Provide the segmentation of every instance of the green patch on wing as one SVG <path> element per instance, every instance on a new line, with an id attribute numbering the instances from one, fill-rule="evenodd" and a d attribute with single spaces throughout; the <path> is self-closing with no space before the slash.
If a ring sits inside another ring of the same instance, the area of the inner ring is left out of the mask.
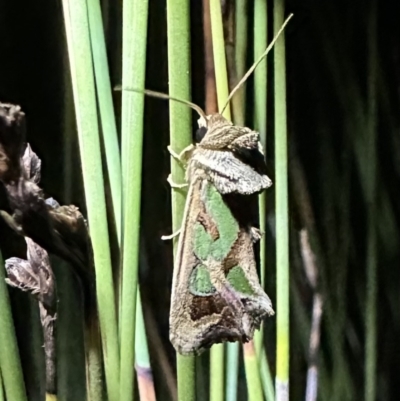
<path id="1" fill-rule="evenodd" d="M 213 239 L 209 233 L 205 230 L 204 226 L 199 223 L 196 223 L 194 229 L 194 252 L 197 258 L 202 261 L 206 260 L 210 254 L 213 241 Z"/>
<path id="2" fill-rule="evenodd" d="M 253 289 L 240 266 L 236 266 L 232 268 L 231 268 L 228 273 L 226 277 L 231 286 L 237 291 L 242 293 L 244 294 L 253 295 L 255 294 Z"/>
<path id="3" fill-rule="evenodd" d="M 190 292 L 195 295 L 210 295 L 216 291 L 215 287 L 211 284 L 210 275 L 208 269 L 203 265 L 198 265 L 193 271 L 190 278 L 190 285 L 189 283 Z"/>
<path id="4" fill-rule="evenodd" d="M 200 260 L 204 261 L 211 257 L 213 260 L 220 261 L 225 259 L 237 238 L 239 227 L 229 208 L 224 202 L 222 197 L 212 184 L 207 184 L 205 191 L 205 204 L 206 212 L 211 216 L 217 227 L 219 234 L 219 238 L 214 241 L 210 234 L 206 232 L 205 228 L 200 223 L 196 223 L 194 235 L 194 250 L 196 255 Z"/>

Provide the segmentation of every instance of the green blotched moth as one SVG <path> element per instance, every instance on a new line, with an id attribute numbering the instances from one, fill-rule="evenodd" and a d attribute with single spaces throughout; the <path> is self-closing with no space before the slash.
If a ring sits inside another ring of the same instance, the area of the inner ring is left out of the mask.
<path id="1" fill-rule="evenodd" d="M 257 199 L 256 194 L 270 186 L 271 182 L 265 173 L 265 164 L 259 141 L 258 133 L 244 127 L 236 127 L 219 114 L 199 118 L 199 126 L 206 129 L 205 136 L 191 153 L 187 169 L 187 177 L 189 187 L 181 231 L 175 260 L 170 313 L 170 339 L 176 350 L 182 354 L 196 354 L 216 343 L 227 341 L 237 341 L 248 342 L 253 336 L 254 330 L 259 327 L 263 318 L 273 314 L 271 302 L 260 285 L 257 273 L 254 245 L 260 238 L 259 230 L 253 225 L 257 220 Z"/>

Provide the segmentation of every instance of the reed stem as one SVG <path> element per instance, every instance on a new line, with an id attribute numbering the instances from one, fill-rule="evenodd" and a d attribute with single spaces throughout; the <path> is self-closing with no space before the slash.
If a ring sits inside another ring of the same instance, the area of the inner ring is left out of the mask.
<path id="1" fill-rule="evenodd" d="M 122 91 L 122 98 L 121 137 L 122 159 L 123 208 L 122 273 L 122 285 L 120 329 L 121 343 L 121 369 L 120 400 L 130 401 L 134 399 L 135 332 L 136 324 L 136 311 L 140 239 L 141 187 L 142 175 L 144 97 L 143 93 L 128 91 Z M 148 14 L 148 0 L 126 0 L 123 7 L 123 49 L 122 86 L 143 91 L 145 82 L 146 53 Z"/>
<path id="2" fill-rule="evenodd" d="M 287 154 L 287 128 L 286 105 L 286 75 L 285 52 L 285 38 L 283 34 L 277 41 L 274 48 L 274 76 L 275 130 L 275 164 L 276 176 L 275 180 L 276 212 L 276 252 L 277 274 L 277 304 L 276 309 L 277 315 L 277 344 L 276 367 L 276 401 L 289 401 L 289 233 L 288 210 L 288 177 Z M 280 29 L 284 20 L 284 0 L 274 0 L 274 34 Z"/>
<path id="3" fill-rule="evenodd" d="M 214 63 L 215 68 L 218 110 L 222 109 L 229 95 L 229 89 L 227 73 L 227 67 L 225 50 L 221 4 L 219 0 L 210 0 L 211 29 L 212 35 Z M 211 348 L 210 363 L 210 401 L 222 401 L 224 398 L 224 344 L 216 344 Z M 225 109 L 223 114 L 226 119 L 231 120 L 231 113 L 229 104 Z M 234 350 L 235 344 L 229 349 L 235 354 L 230 356 L 229 360 L 232 360 L 232 357 L 239 354 Z M 232 369 L 236 365 L 231 365 Z"/>
<path id="4" fill-rule="evenodd" d="M 169 95 L 175 97 L 190 101 L 190 63 L 190 13 L 189 2 L 185 0 L 167 0 L 167 23 L 168 45 L 168 61 Z M 186 106 L 170 100 L 170 145 L 174 151 L 178 153 L 192 143 L 191 127 L 191 110 Z M 195 357 L 177 354 L 178 401 L 194 401 L 196 397 L 195 364 Z M 180 228 L 186 200 L 186 191 L 171 189 L 172 205 L 172 219 L 173 233 Z M 174 182 L 183 183 L 185 178 L 184 168 L 171 156 L 171 177 Z M 174 252 L 178 243 L 174 239 Z"/>

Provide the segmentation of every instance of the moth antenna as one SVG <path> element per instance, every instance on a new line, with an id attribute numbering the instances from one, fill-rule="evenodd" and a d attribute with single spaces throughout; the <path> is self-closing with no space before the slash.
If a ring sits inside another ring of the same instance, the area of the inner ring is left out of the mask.
<path id="1" fill-rule="evenodd" d="M 285 21 L 273 39 L 264 52 L 259 58 L 250 68 L 230 93 L 224 106 L 220 112 L 222 115 L 224 111 L 228 105 L 230 101 L 235 94 L 240 88 L 247 79 L 253 72 L 261 61 L 265 58 L 274 45 L 277 40 L 285 28 L 289 21 L 293 16 L 293 14 L 290 14 Z"/>
<path id="2" fill-rule="evenodd" d="M 189 101 L 173 97 L 164 93 L 145 89 L 146 90 L 142 90 L 131 88 L 122 88 L 121 86 L 117 86 L 116 85 L 115 90 L 123 90 L 135 92 L 140 93 L 144 93 L 144 94 L 152 97 L 175 101 L 188 106 L 197 112 L 205 121 L 206 124 L 207 122 L 206 113 L 197 105 Z"/>

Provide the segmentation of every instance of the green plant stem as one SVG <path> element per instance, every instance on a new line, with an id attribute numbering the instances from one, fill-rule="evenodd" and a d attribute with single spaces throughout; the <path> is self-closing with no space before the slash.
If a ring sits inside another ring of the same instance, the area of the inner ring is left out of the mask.
<path id="1" fill-rule="evenodd" d="M 260 140 L 264 150 L 265 156 L 267 151 L 266 147 L 267 133 L 267 59 L 265 62 L 261 63 L 254 72 L 254 129 L 258 131 L 260 135 Z M 261 0 L 255 0 L 254 5 L 254 62 L 263 53 L 267 46 L 267 5 L 265 1 Z M 261 286 L 265 289 L 266 259 L 266 246 L 265 235 L 262 235 L 260 242 L 260 278 Z M 259 195 L 259 205 L 260 227 L 261 232 L 265 233 L 266 229 L 266 191 Z M 262 349 L 263 335 L 263 323 L 260 330 L 255 333 L 254 339 L 257 355 L 259 355 Z"/>
<path id="2" fill-rule="evenodd" d="M 97 318 L 92 320 L 86 325 L 84 334 L 85 338 L 86 370 L 87 392 L 87 397 L 88 401 L 100 401 L 104 400 L 104 387 L 102 381 L 102 370 L 101 345 L 101 341 Z"/>
<path id="3" fill-rule="evenodd" d="M 236 79 L 237 83 L 243 76 L 245 74 L 247 50 L 248 45 L 247 40 L 247 29 L 248 25 L 247 10 L 248 0 L 237 0 L 235 7 L 235 59 Z M 243 126 L 245 124 L 246 104 L 246 85 L 243 86 L 233 99 L 232 105 L 235 124 Z"/>
<path id="4" fill-rule="evenodd" d="M 210 0 L 211 29 L 212 33 L 213 51 L 215 69 L 218 109 L 222 109 L 229 95 L 229 89 L 227 73 L 227 67 L 225 49 L 221 4 L 219 0 Z M 223 114 L 226 119 L 231 120 L 231 111 L 229 105 L 225 109 L 224 114 Z"/>
<path id="5" fill-rule="evenodd" d="M 215 69 L 217 94 L 218 110 L 222 109 L 229 95 L 226 58 L 223 31 L 223 25 L 221 8 L 221 4 L 219 0 L 210 0 L 211 29 L 212 33 L 213 52 Z M 210 366 L 210 401 L 222 401 L 224 396 L 224 344 L 218 344 L 211 347 Z M 224 117 L 231 121 L 231 113 L 229 105 L 225 108 Z M 237 374 L 236 371 L 231 374 Z M 230 378 L 233 375 L 229 374 Z"/>
<path id="6" fill-rule="evenodd" d="M 244 355 L 244 360 L 246 373 L 246 377 L 248 389 L 248 401 L 263 401 L 263 392 L 260 379 L 259 364 L 253 340 L 243 345 Z"/>
<path id="7" fill-rule="evenodd" d="M 234 343 L 228 343 L 226 346 L 227 355 L 226 356 L 226 372 L 225 395 L 225 401 L 237 401 L 238 385 L 239 356 L 240 344 L 236 342 Z"/>
<path id="8" fill-rule="evenodd" d="M 248 48 L 247 37 L 247 25 L 248 27 L 247 10 L 248 0 L 237 0 L 235 7 L 235 50 L 236 58 L 235 56 L 237 78 L 239 79 L 245 74 L 246 66 L 247 46 Z"/>
<path id="9" fill-rule="evenodd" d="M 122 91 L 122 118 L 121 123 L 123 202 L 123 254 L 121 324 L 121 375 L 120 400 L 133 401 L 134 393 L 134 378 L 133 369 L 135 361 L 135 323 L 137 291 L 140 239 L 140 228 L 142 161 L 144 98 L 142 93 Z M 124 2 L 123 13 L 123 59 L 122 86 L 143 90 L 145 81 L 146 51 L 148 15 L 148 0 L 129 0 Z"/>
<path id="10" fill-rule="evenodd" d="M 107 170 L 109 178 L 114 216 L 118 241 L 119 245 L 121 242 L 122 189 L 121 174 L 121 163 L 114 109 L 113 105 L 111 85 L 108 64 L 101 9 L 99 0 L 87 0 L 91 45 L 93 56 L 93 61 L 96 83 L 97 95 L 99 107 L 101 127 L 106 158 Z"/>
<path id="11" fill-rule="evenodd" d="M 277 343 L 276 366 L 276 401 L 289 401 L 289 256 L 288 193 L 287 141 L 286 93 L 285 38 L 283 34 L 277 41 L 274 48 L 274 81 L 275 123 L 275 163 L 276 177 L 275 181 L 276 207 L 276 240 L 277 286 L 276 292 L 277 296 Z M 284 9 L 284 0 L 274 0 L 274 34 L 278 31 L 283 23 Z"/>
<path id="12" fill-rule="evenodd" d="M 26 401 L 25 386 L 21 366 L 17 342 L 15 334 L 14 325 L 11 309 L 7 286 L 5 281 L 4 266 L 4 262 L 0 251 L 0 374 L 2 377 L 6 398 L 7 400 L 18 401 Z M 0 388 L 2 385 L 0 378 Z M 0 393 L 3 392 L 1 388 Z"/>
<path id="13" fill-rule="evenodd" d="M 265 349 L 263 348 L 261 353 L 257 353 L 259 361 L 260 376 L 263 390 L 265 399 L 268 401 L 275 401 L 275 392 L 273 380 Z"/>
<path id="14" fill-rule="evenodd" d="M 118 401 L 119 369 L 118 330 L 115 309 L 114 296 L 105 199 L 100 146 L 97 111 L 88 18 L 88 11 L 84 0 L 71 2 L 64 0 L 63 4 L 73 89 L 77 125 L 88 218 L 93 249 L 94 262 L 96 275 L 96 290 L 99 315 L 103 344 L 105 371 L 109 401 Z M 101 375 L 90 384 L 99 388 L 102 384 L 102 376 Z M 101 372 L 101 367 L 93 367 L 93 371 Z M 89 345 L 91 354 L 95 351 Z M 101 394 L 101 390 L 96 393 Z"/>
<path id="15" fill-rule="evenodd" d="M 266 154 L 267 124 L 267 60 L 265 60 L 257 66 L 257 68 L 254 72 L 254 98 L 255 102 L 254 115 L 254 129 L 258 130 L 260 136 L 260 140 Z M 265 0 L 254 0 L 254 63 L 258 60 L 259 56 L 264 52 L 267 47 L 267 26 L 268 21 L 267 16 L 267 5 Z M 261 283 L 265 279 L 263 270 L 261 270 Z"/>
<path id="16" fill-rule="evenodd" d="M 247 49 L 247 0 L 239 0 L 236 2 L 235 19 L 235 64 L 234 68 L 236 72 L 236 81 L 239 81 L 245 72 Z M 240 343 L 228 343 L 226 346 L 226 370 L 225 401 L 237 401 L 238 385 L 239 357 Z M 234 124 L 242 126 L 245 124 L 245 109 L 246 103 L 245 101 L 246 87 L 244 84 L 232 100 L 232 105 L 234 120 Z"/>
<path id="17" fill-rule="evenodd" d="M 150 360 L 145 327 L 140 291 L 140 286 L 137 293 L 136 314 L 136 326 L 135 349 L 135 366 L 137 375 L 139 395 L 139 399 L 142 401 L 155 401 L 155 393 L 154 384 Z"/>
<path id="18" fill-rule="evenodd" d="M 224 344 L 216 344 L 212 346 L 210 354 L 210 401 L 222 401 L 224 398 Z"/>
<path id="19" fill-rule="evenodd" d="M 376 133 L 377 129 L 377 106 L 376 102 L 377 94 L 377 59 L 378 55 L 377 48 L 377 15 L 376 17 L 377 4 L 377 0 L 372 0 L 370 5 L 368 22 L 369 48 L 369 53 L 368 110 L 368 119 L 366 145 L 368 163 L 367 163 L 369 182 L 366 199 L 367 203 L 368 222 L 367 237 L 367 276 L 366 307 L 365 336 L 366 334 L 365 347 L 365 379 L 364 396 L 366 401 L 374 401 L 376 398 L 376 390 L 377 328 L 377 262 L 378 258 L 377 251 L 377 236 L 376 213 L 377 187 L 376 183 L 377 171 L 377 137 Z"/>
<path id="20" fill-rule="evenodd" d="M 167 24 L 168 46 L 168 60 L 169 94 L 178 98 L 190 100 L 190 15 L 189 2 L 185 0 L 167 0 Z M 170 100 L 170 145 L 173 150 L 178 153 L 192 143 L 191 128 L 191 110 L 186 106 Z M 177 355 L 178 401 L 194 401 L 196 396 L 195 369 L 195 357 L 188 356 Z M 187 191 L 172 189 L 171 193 L 172 201 L 172 219 L 173 231 L 176 232 L 181 226 Z M 171 156 L 171 175 L 173 182 L 183 183 L 185 178 L 184 168 Z M 174 239 L 174 252 L 178 243 Z"/>
<path id="21" fill-rule="evenodd" d="M 260 135 L 260 140 L 263 146 L 265 155 L 267 155 L 267 90 L 268 74 L 267 76 L 268 64 L 266 60 L 258 66 L 254 73 L 254 102 L 255 106 L 254 119 L 254 129 L 258 131 Z M 254 62 L 265 51 L 268 42 L 267 31 L 268 22 L 267 13 L 267 5 L 265 1 L 261 0 L 255 0 L 254 5 Z M 260 374 L 264 395 L 267 401 L 273 401 L 275 398 L 275 394 L 273 381 L 269 366 L 265 348 L 263 347 L 264 329 L 264 323 L 261 324 L 260 330 L 255 333 L 254 339 L 255 347 L 259 362 Z M 266 238 L 265 234 L 266 230 L 267 210 L 266 211 L 267 197 L 266 191 L 259 195 L 260 230 L 264 234 L 260 241 L 260 281 L 263 288 L 265 288 L 266 284 L 267 257 L 266 252 Z"/>

